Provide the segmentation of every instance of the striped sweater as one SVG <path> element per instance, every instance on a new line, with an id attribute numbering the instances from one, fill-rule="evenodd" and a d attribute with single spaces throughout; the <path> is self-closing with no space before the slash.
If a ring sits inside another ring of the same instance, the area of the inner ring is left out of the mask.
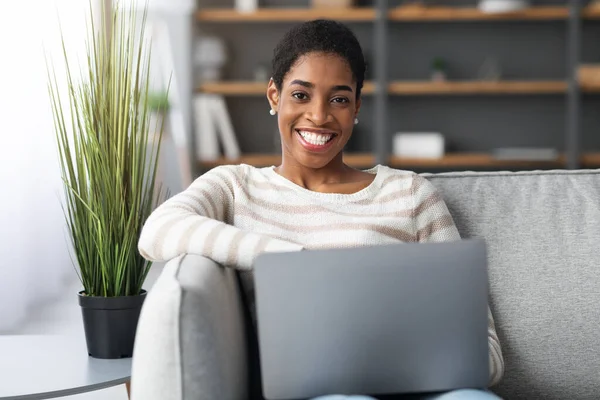
<path id="1" fill-rule="evenodd" d="M 378 166 L 365 172 L 375 174 L 373 182 L 365 188 L 353 194 L 321 193 L 308 190 L 279 175 L 273 167 L 257 168 L 246 165 L 217 167 L 197 178 L 187 189 L 167 200 L 152 213 L 144 225 L 139 242 L 139 251 L 146 258 L 153 261 L 165 261 L 186 253 L 202 255 L 224 265 L 241 270 L 242 282 L 247 299 L 253 309 L 254 303 L 251 271 L 254 258 L 262 252 L 281 252 L 329 248 L 345 248 L 388 244 L 402 242 L 434 242 L 460 240 L 460 235 L 446 206 L 440 195 L 429 181 L 415 173 Z M 488 312 L 488 328 L 490 363 L 490 385 L 497 384 L 505 371 L 502 353 L 491 312 Z"/>

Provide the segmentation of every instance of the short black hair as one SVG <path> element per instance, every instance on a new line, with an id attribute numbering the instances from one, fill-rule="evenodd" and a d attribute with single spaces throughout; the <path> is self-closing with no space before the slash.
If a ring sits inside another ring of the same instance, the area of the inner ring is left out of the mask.
<path id="1" fill-rule="evenodd" d="M 366 64 L 360 43 L 352 31 L 344 24 L 331 20 L 320 19 L 298 24 L 288 31 L 274 49 L 274 54 L 272 63 L 273 79 L 277 89 L 281 91 L 284 78 L 298 59 L 307 53 L 316 52 L 337 55 L 348 63 L 357 85 L 356 97 L 359 98 L 362 89 L 366 70 Z"/>

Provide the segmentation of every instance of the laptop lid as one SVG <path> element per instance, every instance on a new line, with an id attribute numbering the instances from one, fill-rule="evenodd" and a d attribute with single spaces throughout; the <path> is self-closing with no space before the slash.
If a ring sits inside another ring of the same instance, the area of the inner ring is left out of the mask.
<path id="1" fill-rule="evenodd" d="M 484 388 L 489 380 L 489 363 L 487 329 L 488 291 L 487 258 L 484 240 L 475 239 L 455 242 L 389 245 L 348 249 L 318 250 L 293 253 L 270 253 L 259 256 L 255 262 L 255 282 L 259 346 L 264 397 L 269 400 L 304 399 L 327 394 L 388 394 L 443 391 L 459 388 Z"/>

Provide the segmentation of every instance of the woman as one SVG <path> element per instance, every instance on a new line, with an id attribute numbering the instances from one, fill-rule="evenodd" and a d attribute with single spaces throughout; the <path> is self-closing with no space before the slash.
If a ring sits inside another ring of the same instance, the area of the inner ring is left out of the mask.
<path id="1" fill-rule="evenodd" d="M 217 167 L 201 176 L 184 191 L 168 200 L 154 211 L 145 224 L 139 244 L 140 253 L 149 260 L 164 261 L 185 253 L 193 253 L 208 257 L 222 264 L 242 270 L 242 281 L 249 305 L 254 305 L 251 271 L 253 260 L 262 252 L 298 251 L 304 249 L 337 248 L 408 242 L 451 241 L 461 239 L 444 201 L 429 182 L 415 173 L 378 166 L 364 172 L 344 165 L 342 153 L 358 120 L 361 103 L 361 92 L 366 68 L 361 47 L 353 33 L 341 23 L 324 20 L 302 23 L 287 33 L 274 51 L 273 76 L 268 85 L 267 97 L 271 107 L 270 114 L 277 118 L 282 144 L 282 163 L 277 167 L 259 168 L 243 165 Z M 503 373 L 503 357 L 490 312 L 489 316 L 490 384 L 498 383 Z M 438 398 L 497 398 L 488 392 L 459 391 L 442 395 Z"/>

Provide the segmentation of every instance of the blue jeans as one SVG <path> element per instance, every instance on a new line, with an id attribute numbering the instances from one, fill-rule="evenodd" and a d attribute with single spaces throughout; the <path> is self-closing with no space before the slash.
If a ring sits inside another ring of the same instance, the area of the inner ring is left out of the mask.
<path id="1" fill-rule="evenodd" d="M 494 394 L 488 391 L 469 389 L 460 389 L 441 394 L 429 395 L 412 395 L 398 396 L 397 399 L 418 400 L 499 400 L 500 398 Z M 312 400 L 378 400 L 368 396 L 355 396 L 333 395 L 328 396 L 323 396 L 311 399 Z"/>

